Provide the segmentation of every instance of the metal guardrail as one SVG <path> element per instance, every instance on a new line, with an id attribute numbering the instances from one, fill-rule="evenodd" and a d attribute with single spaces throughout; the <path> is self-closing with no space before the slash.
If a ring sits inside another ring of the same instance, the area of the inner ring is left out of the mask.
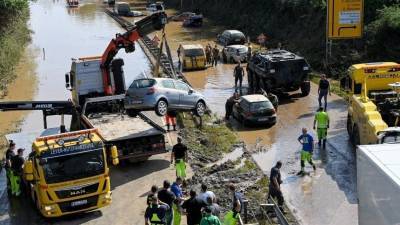
<path id="1" fill-rule="evenodd" d="M 284 215 L 280 209 L 277 205 L 274 199 L 273 198 L 269 198 L 268 201 L 269 203 L 264 204 L 260 204 L 261 209 L 262 208 L 264 208 L 268 211 L 270 211 L 272 210 L 275 214 L 278 220 L 278 223 L 282 225 L 290 225 L 290 224 L 287 219 Z M 268 223 L 272 223 L 268 215 L 267 214 L 267 220 L 270 222 Z"/>

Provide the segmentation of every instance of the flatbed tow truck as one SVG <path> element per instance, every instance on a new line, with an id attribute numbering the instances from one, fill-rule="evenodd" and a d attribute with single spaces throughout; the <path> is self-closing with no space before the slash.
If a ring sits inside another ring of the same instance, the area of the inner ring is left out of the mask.
<path id="1" fill-rule="evenodd" d="M 105 144 L 97 129 L 79 129 L 72 131 L 68 131 L 63 123 L 64 119 L 64 115 L 74 115 L 78 114 L 71 101 L 27 101 L 25 102 L 0 102 L 0 111 L 29 110 L 43 110 L 44 126 L 45 130 L 38 136 L 33 135 L 32 146 L 24 166 L 23 180 L 28 194 L 39 211 L 44 217 L 57 217 L 69 214 L 97 209 L 108 205 L 112 203 L 109 172 L 109 163 L 116 165 L 119 163 L 117 150 L 115 146 Z M 59 128 L 47 128 L 47 116 L 53 116 L 60 115 L 62 121 Z M 18 134 L 5 135 L 8 139 L 12 139 L 18 144 L 27 141 L 14 139 L 20 137 L 25 138 L 32 135 Z"/>
<path id="2" fill-rule="evenodd" d="M 72 101 L 80 110 L 81 115 L 72 117 L 72 124 L 74 127 L 97 128 L 103 140 L 108 144 L 116 145 L 119 152 L 119 159 L 134 162 L 147 160 L 152 155 L 158 154 L 166 152 L 165 141 L 165 130 L 157 123 L 153 121 L 142 113 L 135 113 L 135 115 L 128 111 L 125 111 L 123 103 L 126 89 L 123 69 L 124 61 L 118 58 L 114 59 L 115 56 L 122 47 L 128 53 L 135 51 L 135 42 L 140 38 L 149 33 L 163 28 L 167 18 L 165 12 L 157 12 L 144 18 L 137 22 L 131 27 L 127 28 L 128 31 L 122 34 L 117 34 L 109 43 L 102 56 L 87 57 L 72 60 L 71 68 L 70 72 L 66 74 L 66 88 L 71 91 Z"/>
<path id="3" fill-rule="evenodd" d="M 398 125 L 400 113 L 400 64 L 392 62 L 379 62 L 375 63 L 354 64 L 349 69 L 349 76 L 341 81 L 341 85 L 349 94 L 349 103 L 347 123 L 347 130 L 349 134 L 351 142 L 355 145 L 359 145 L 383 143 L 391 143 L 400 141 L 400 129 Z"/>

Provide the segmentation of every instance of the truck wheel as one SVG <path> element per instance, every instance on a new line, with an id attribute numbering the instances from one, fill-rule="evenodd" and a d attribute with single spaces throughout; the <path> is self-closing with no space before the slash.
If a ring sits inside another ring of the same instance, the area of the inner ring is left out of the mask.
<path id="1" fill-rule="evenodd" d="M 310 91 L 310 82 L 308 81 L 306 81 L 302 83 L 300 88 L 301 88 L 302 97 L 303 95 L 304 97 L 309 95 Z"/>
<path id="2" fill-rule="evenodd" d="M 354 125 L 353 130 L 352 134 L 353 132 L 352 144 L 355 146 L 360 145 L 360 137 L 359 130 L 357 125 Z"/>
<path id="3" fill-rule="evenodd" d="M 351 141 L 352 138 L 352 134 L 353 136 L 352 129 L 352 120 L 350 115 L 348 115 L 347 118 L 347 131 Z"/>
<path id="4" fill-rule="evenodd" d="M 198 101 L 195 108 L 194 112 L 196 116 L 202 117 L 205 113 L 206 109 L 206 107 L 203 101 Z"/>
<path id="5" fill-rule="evenodd" d="M 158 116 L 162 116 L 166 115 L 166 114 L 168 110 L 168 105 L 165 99 L 160 99 L 157 103 L 155 109 L 155 111 Z"/>
<path id="6" fill-rule="evenodd" d="M 130 117 L 136 117 L 138 113 L 138 111 L 134 109 L 126 109 L 126 114 Z"/>

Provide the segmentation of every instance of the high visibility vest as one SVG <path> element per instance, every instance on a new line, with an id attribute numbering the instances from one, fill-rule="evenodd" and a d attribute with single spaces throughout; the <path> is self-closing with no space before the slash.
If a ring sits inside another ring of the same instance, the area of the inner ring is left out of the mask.
<path id="1" fill-rule="evenodd" d="M 222 224 L 227 225 L 237 225 L 238 220 L 239 216 L 239 213 L 235 213 L 237 214 L 234 216 L 234 212 L 231 210 L 229 211 L 228 211 L 224 218 L 224 223 Z"/>
<path id="2" fill-rule="evenodd" d="M 315 120 L 317 121 L 317 128 L 327 128 L 328 123 L 329 119 L 329 117 L 327 113 L 325 112 L 317 112 L 315 116 Z"/>
<path id="3" fill-rule="evenodd" d="M 165 225 L 165 223 L 161 221 L 162 220 L 158 217 L 157 212 L 154 212 L 152 215 L 151 219 L 150 220 L 151 225 L 157 225 L 161 224 Z"/>

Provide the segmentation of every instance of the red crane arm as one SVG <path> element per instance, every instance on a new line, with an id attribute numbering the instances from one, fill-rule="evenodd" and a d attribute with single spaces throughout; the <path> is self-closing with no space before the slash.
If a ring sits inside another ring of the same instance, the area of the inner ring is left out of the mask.
<path id="1" fill-rule="evenodd" d="M 101 67 L 103 79 L 103 83 L 104 91 L 106 95 L 110 95 L 114 94 L 115 88 L 112 84 L 110 75 L 110 71 L 109 67 L 111 62 L 120 49 L 124 48 L 126 53 L 130 53 L 135 51 L 135 42 L 141 37 L 156 30 L 160 30 L 164 27 L 167 22 L 167 16 L 164 12 L 160 11 L 152 14 L 135 23 L 134 27 L 128 28 L 128 31 L 123 34 L 116 34 L 116 37 L 111 40 L 104 52 L 101 58 Z"/>

